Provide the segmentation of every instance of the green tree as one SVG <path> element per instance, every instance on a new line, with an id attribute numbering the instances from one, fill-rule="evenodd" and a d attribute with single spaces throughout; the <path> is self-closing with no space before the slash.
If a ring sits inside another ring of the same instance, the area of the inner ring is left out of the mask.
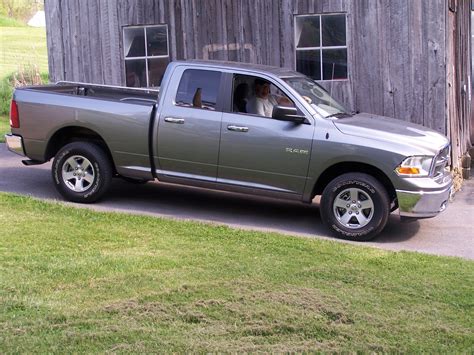
<path id="1" fill-rule="evenodd" d="M 39 10 L 43 10 L 44 6 L 44 0 L 0 0 L 0 14 L 8 17 L 16 19 L 21 21 L 25 21 L 31 17 L 35 12 Z"/>

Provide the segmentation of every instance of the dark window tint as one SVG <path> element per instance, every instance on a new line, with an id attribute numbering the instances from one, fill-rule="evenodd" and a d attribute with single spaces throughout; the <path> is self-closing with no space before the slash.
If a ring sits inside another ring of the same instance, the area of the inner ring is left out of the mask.
<path id="1" fill-rule="evenodd" d="M 176 98 L 176 104 L 180 106 L 192 107 L 205 109 L 214 110 L 216 106 L 220 83 L 221 73 L 214 71 L 189 69 L 184 72 L 180 82 Z"/>
<path id="2" fill-rule="evenodd" d="M 346 46 L 346 26 L 345 15 L 330 15 L 328 16 L 322 16 L 322 47 L 331 46 Z"/>
<path id="3" fill-rule="evenodd" d="M 125 57 L 140 57 L 145 56 L 145 45 L 144 28 L 124 28 L 124 43 Z"/>
<path id="4" fill-rule="evenodd" d="M 328 80 L 347 79 L 347 49 L 324 49 L 322 53 L 323 59 L 323 80 Z"/>
<path id="5" fill-rule="evenodd" d="M 316 47 L 320 46 L 320 16 L 309 16 L 307 17 L 296 17 L 296 43 L 298 48 Z"/>
<path id="6" fill-rule="evenodd" d="M 125 60 L 126 78 L 126 85 L 129 87 L 147 87 L 146 70 L 146 63 L 144 59 L 138 59 L 136 60 Z"/>
<path id="7" fill-rule="evenodd" d="M 302 51 L 296 51 L 296 67 L 297 71 L 303 73 L 308 76 L 315 80 L 321 80 L 321 63 L 320 50 L 306 50 Z"/>
<path id="8" fill-rule="evenodd" d="M 149 86 L 152 87 L 157 87 L 161 85 L 161 82 L 167 66 L 169 62 L 169 58 L 167 57 L 165 58 L 156 58 L 148 59 L 148 66 Z"/>
<path id="9" fill-rule="evenodd" d="M 168 47 L 167 30 L 166 26 L 161 26 L 159 27 L 154 27 L 146 28 L 147 44 L 147 56 L 164 56 L 168 55 Z"/>

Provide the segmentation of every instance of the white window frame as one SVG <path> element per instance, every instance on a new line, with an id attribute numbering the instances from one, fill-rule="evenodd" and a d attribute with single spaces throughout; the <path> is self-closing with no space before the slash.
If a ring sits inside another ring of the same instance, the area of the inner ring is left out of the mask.
<path id="1" fill-rule="evenodd" d="M 321 79 L 316 81 L 321 82 L 345 81 L 349 81 L 349 64 L 347 70 L 347 78 L 343 79 L 329 79 L 323 80 L 323 50 L 328 49 L 346 49 L 348 54 L 348 48 L 347 43 L 348 39 L 347 32 L 347 13 L 323 13 L 321 14 L 312 14 L 294 15 L 294 32 L 295 54 L 294 58 L 295 60 L 295 68 L 296 70 L 297 58 L 297 52 L 300 51 L 320 50 L 320 75 Z M 323 46 L 322 31 L 322 17 L 330 16 L 334 16 L 337 15 L 345 15 L 346 46 Z M 315 47 L 311 47 L 297 48 L 297 34 L 296 19 L 303 17 L 319 17 L 320 42 L 320 46 Z"/>
<path id="2" fill-rule="evenodd" d="M 148 66 L 148 59 L 165 58 L 170 58 L 169 53 L 169 33 L 168 24 L 159 24 L 157 25 L 146 25 L 130 26 L 126 26 L 122 27 L 122 38 L 123 48 L 124 64 L 125 78 L 126 76 L 126 67 L 125 62 L 129 60 L 134 60 L 141 59 L 145 60 L 146 85 L 148 89 L 150 86 L 149 73 Z M 126 57 L 125 48 L 125 33 L 126 29 L 138 29 L 143 29 L 144 33 L 145 49 L 145 56 L 131 57 Z M 154 55 L 148 56 L 147 28 L 160 28 L 164 27 L 166 28 L 167 50 L 167 55 Z"/>

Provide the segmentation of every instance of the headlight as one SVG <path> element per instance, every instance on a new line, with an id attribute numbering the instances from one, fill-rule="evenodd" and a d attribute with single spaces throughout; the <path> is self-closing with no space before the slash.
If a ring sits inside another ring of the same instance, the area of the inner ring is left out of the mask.
<path id="1" fill-rule="evenodd" d="M 430 173 L 433 160 L 433 157 L 425 156 L 412 156 L 414 157 L 409 157 L 404 160 L 395 170 L 397 174 L 401 176 L 412 177 L 427 177 Z"/>

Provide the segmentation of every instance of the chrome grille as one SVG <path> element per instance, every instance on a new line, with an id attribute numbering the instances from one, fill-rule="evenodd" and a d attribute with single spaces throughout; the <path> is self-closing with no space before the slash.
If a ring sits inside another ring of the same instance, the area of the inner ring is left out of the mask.
<path id="1" fill-rule="evenodd" d="M 432 176 L 436 179 L 440 178 L 446 174 L 448 172 L 450 164 L 450 145 L 448 145 L 442 149 L 437 155 L 434 160 L 433 171 Z"/>

